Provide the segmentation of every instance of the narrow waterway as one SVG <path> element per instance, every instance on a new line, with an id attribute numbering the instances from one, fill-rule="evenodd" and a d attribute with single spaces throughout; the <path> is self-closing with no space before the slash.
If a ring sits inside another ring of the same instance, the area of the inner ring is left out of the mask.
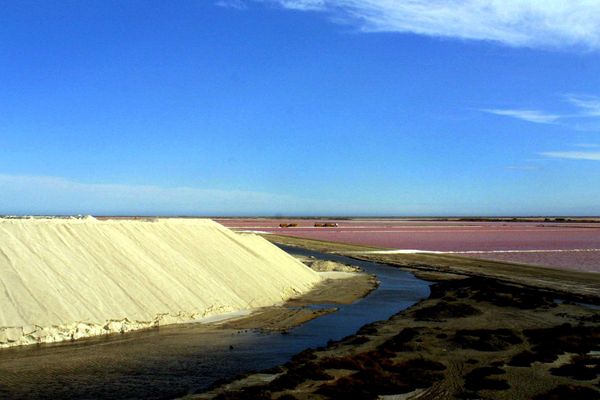
<path id="1" fill-rule="evenodd" d="M 201 324 L 188 324 L 171 326 L 145 331 L 68 343 L 33 346 L 0 350 L 0 398 L 31 399 L 125 399 L 129 398 L 170 399 L 201 391 L 217 380 L 256 370 L 264 369 L 285 363 L 295 354 L 305 349 L 324 345 L 330 340 L 337 340 L 354 333 L 364 324 L 386 319 L 429 295 L 429 284 L 404 271 L 376 263 L 351 259 L 346 257 L 281 246 L 287 252 L 361 266 L 365 272 L 376 275 L 381 282 L 380 286 L 366 297 L 350 305 L 338 306 L 340 311 L 320 317 L 292 330 L 288 334 L 208 330 Z"/>

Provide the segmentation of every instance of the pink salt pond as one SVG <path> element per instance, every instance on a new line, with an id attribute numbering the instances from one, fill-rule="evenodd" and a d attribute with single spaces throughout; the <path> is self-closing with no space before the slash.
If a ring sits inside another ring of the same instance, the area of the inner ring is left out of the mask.
<path id="1" fill-rule="evenodd" d="M 426 221 L 420 220 L 392 219 L 355 219 L 327 220 L 295 219 L 291 220 L 273 219 L 223 219 L 217 221 L 232 229 L 259 231 L 315 239 L 396 249 L 409 249 L 455 253 L 462 256 L 530 264 L 592 272 L 600 272 L 600 223 L 499 222 Z M 327 222 L 338 225 L 333 227 L 315 227 L 313 224 Z M 298 224 L 288 228 L 279 228 L 282 223 Z"/>

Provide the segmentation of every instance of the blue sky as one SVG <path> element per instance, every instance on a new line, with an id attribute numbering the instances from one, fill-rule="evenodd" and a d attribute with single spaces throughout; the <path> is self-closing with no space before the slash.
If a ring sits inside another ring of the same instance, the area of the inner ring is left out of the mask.
<path id="1" fill-rule="evenodd" d="M 177 2 L 129 1 L 2 2 L 0 27 L 0 214 L 302 215 L 600 215 L 600 1 L 549 2 L 545 1 L 359 0 L 198 0 Z"/>

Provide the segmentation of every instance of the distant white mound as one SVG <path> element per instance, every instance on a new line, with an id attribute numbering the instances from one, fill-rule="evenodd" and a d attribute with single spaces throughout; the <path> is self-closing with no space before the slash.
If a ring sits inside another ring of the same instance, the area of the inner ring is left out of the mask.
<path id="1" fill-rule="evenodd" d="M 0 347 L 67 340 L 199 319 L 213 315 L 275 304 L 308 290 L 321 279 L 318 274 L 259 236 L 235 233 L 210 220 L 190 219 L 167 219 L 151 221 L 117 220 L 99 221 L 92 218 L 74 219 L 37 219 L 0 219 Z"/>

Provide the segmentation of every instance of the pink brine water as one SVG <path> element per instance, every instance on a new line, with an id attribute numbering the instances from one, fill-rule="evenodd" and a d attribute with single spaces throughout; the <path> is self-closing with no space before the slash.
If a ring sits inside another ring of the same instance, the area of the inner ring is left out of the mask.
<path id="1" fill-rule="evenodd" d="M 231 228 L 243 230 L 253 230 L 316 239 L 397 249 L 406 249 L 451 252 L 462 256 L 530 264 L 593 272 L 600 272 L 600 224 L 586 223 L 551 223 L 428 221 L 414 221 L 387 219 L 327 220 L 235 219 L 226 219 L 218 221 Z M 334 227 L 315 227 L 314 223 L 330 222 L 338 225 Z M 292 227 L 280 228 L 282 224 L 298 224 Z"/>

